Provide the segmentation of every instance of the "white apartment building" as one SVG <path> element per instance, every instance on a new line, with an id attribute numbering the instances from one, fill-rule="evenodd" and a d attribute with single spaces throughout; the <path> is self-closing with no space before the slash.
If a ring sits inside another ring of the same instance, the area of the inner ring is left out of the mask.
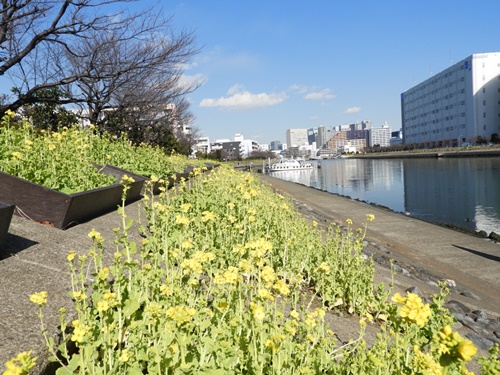
<path id="1" fill-rule="evenodd" d="M 402 123 L 403 138 L 404 144 L 422 144 L 430 146 L 450 146 L 476 142 L 479 137 L 488 141 L 493 133 L 500 133 L 500 52 L 491 53 L 474 54 L 457 63 L 401 94 Z"/>
<path id="2" fill-rule="evenodd" d="M 369 130 L 369 146 L 374 147 L 372 146 L 378 145 L 381 147 L 385 147 L 390 146 L 391 132 L 391 131 L 390 127 L 386 124 L 379 128 L 374 127 L 370 129 Z"/>
<path id="3" fill-rule="evenodd" d="M 286 136 L 287 146 L 290 147 L 298 147 L 303 145 L 307 145 L 309 144 L 308 139 L 308 130 L 306 129 L 287 129 L 286 132 Z"/>

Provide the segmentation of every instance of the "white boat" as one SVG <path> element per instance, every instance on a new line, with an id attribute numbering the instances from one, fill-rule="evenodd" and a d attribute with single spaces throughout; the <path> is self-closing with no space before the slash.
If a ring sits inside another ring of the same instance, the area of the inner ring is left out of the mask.
<path id="1" fill-rule="evenodd" d="M 313 169 L 313 165 L 302 160 L 292 159 L 281 159 L 280 161 L 269 165 L 265 168 L 267 172 L 287 171 L 298 170 L 302 170 Z"/>

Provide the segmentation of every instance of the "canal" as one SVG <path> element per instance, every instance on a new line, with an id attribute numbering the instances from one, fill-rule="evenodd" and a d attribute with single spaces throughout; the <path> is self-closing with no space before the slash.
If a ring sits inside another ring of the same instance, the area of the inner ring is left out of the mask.
<path id="1" fill-rule="evenodd" d="M 500 233 L 500 157 L 477 157 L 475 158 L 433 158 L 411 159 L 332 159 L 314 163 L 314 170 L 274 172 L 269 175 L 355 199 L 383 206 L 397 212 L 402 212 L 429 222 L 454 225 L 472 230 L 482 230 L 488 233 L 493 232 Z"/>

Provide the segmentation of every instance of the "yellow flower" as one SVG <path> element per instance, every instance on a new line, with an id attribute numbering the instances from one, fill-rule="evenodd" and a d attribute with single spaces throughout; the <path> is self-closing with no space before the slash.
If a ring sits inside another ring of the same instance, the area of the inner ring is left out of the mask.
<path id="1" fill-rule="evenodd" d="M 372 214 L 367 214 L 366 216 L 366 220 L 369 222 L 373 221 L 375 218 L 376 217 Z"/>
<path id="2" fill-rule="evenodd" d="M 281 279 L 280 279 L 276 281 L 273 287 L 276 290 L 281 294 L 285 296 L 287 296 L 290 292 L 290 290 L 287 285 L 285 281 Z"/>
<path id="3" fill-rule="evenodd" d="M 109 269 L 106 267 L 105 267 L 99 271 L 97 275 L 97 278 L 102 281 L 106 281 L 108 279 L 109 275 Z"/>
<path id="4" fill-rule="evenodd" d="M 5 364 L 7 370 L 3 372 L 3 375 L 28 375 L 30 371 L 36 364 L 37 357 L 31 358 L 32 351 L 24 352 L 20 353 Z"/>
<path id="5" fill-rule="evenodd" d="M 167 296 L 167 297 L 172 295 L 173 293 L 173 292 L 172 288 L 167 286 L 167 285 L 162 284 L 160 287 L 160 291 L 162 295 Z"/>
<path id="6" fill-rule="evenodd" d="M 85 293 L 81 291 L 76 291 L 71 293 L 72 298 L 78 301 L 79 300 L 85 300 L 87 297 Z"/>
<path id="7" fill-rule="evenodd" d="M 21 159 L 23 158 L 23 154 L 19 152 L 12 152 L 11 155 L 16 159 Z"/>
<path id="8" fill-rule="evenodd" d="M 400 305 L 404 304 L 406 299 L 403 297 L 402 297 L 400 293 L 395 293 L 393 297 L 392 298 L 392 302 L 393 302 Z"/>
<path id="9" fill-rule="evenodd" d="M 405 320 L 416 324 L 422 328 L 425 324 L 432 313 L 429 304 L 424 304 L 419 296 L 413 293 L 407 293 L 404 303 L 400 310 L 400 316 Z"/>
<path id="10" fill-rule="evenodd" d="M 89 327 L 83 324 L 78 320 L 74 320 L 72 323 L 74 329 L 73 333 L 71 337 L 71 340 L 77 343 L 81 343 L 84 342 L 85 338 L 86 335 L 89 330 Z"/>
<path id="11" fill-rule="evenodd" d="M 239 268 L 240 268 L 242 272 L 247 273 L 251 271 L 253 267 L 251 263 L 248 261 L 244 259 L 239 263 Z"/>
<path id="12" fill-rule="evenodd" d="M 35 293 L 30 296 L 30 301 L 36 304 L 40 307 L 42 307 L 46 304 L 47 300 L 48 294 L 46 291 L 42 291 L 42 292 Z"/>
<path id="13" fill-rule="evenodd" d="M 256 220 L 255 216 L 252 215 L 248 217 L 249 222 L 255 222 Z"/>
<path id="14" fill-rule="evenodd" d="M 183 225 L 189 225 L 190 221 L 188 218 L 179 214 L 177 214 L 175 220 L 176 224 Z"/>
<path id="15" fill-rule="evenodd" d="M 193 244 L 191 240 L 187 239 L 182 242 L 181 247 L 185 249 L 189 249 L 193 248 Z"/>
<path id="16" fill-rule="evenodd" d="M 95 240 L 99 243 L 102 243 L 104 240 L 100 233 L 98 232 L 93 228 L 91 231 L 90 233 L 89 231 L 88 237 Z"/>
<path id="17" fill-rule="evenodd" d="M 178 326 L 182 325 L 191 321 L 194 316 L 196 315 L 196 311 L 194 308 L 190 308 L 185 306 L 174 306 L 176 307 L 171 307 L 166 311 L 166 315 L 170 318 L 175 321 Z"/>
<path id="18" fill-rule="evenodd" d="M 77 252 L 73 250 L 69 252 L 67 256 L 67 260 L 70 262 L 71 262 L 75 259 L 76 253 Z"/>
<path id="19" fill-rule="evenodd" d="M 7 116 L 11 118 L 12 120 L 15 116 L 15 112 L 9 109 L 5 111 L 5 116 Z"/>
<path id="20" fill-rule="evenodd" d="M 192 271 L 201 274 L 203 270 L 201 264 L 198 260 L 194 259 L 186 259 L 180 264 L 181 268 L 184 268 L 184 273 L 185 275 L 189 275 Z"/>
<path id="21" fill-rule="evenodd" d="M 129 360 L 132 356 L 128 349 L 123 349 L 119 357 L 118 356 L 118 361 L 124 363 L 128 362 Z"/>
<path id="22" fill-rule="evenodd" d="M 125 174 L 124 174 L 120 182 L 121 185 L 131 184 L 135 182 L 134 178 L 131 177 Z"/>
<path id="23" fill-rule="evenodd" d="M 259 297 L 260 297 L 265 300 L 266 299 L 271 300 L 269 301 L 274 301 L 274 297 L 272 295 L 268 290 L 264 288 L 260 288 L 262 289 L 259 289 L 257 293 L 258 293 Z"/>
<path id="24" fill-rule="evenodd" d="M 327 264 L 328 263 L 322 262 L 316 270 L 316 272 L 328 274 L 330 271 L 331 270 L 329 265 Z"/>
<path id="25" fill-rule="evenodd" d="M 250 305 L 253 317 L 258 320 L 263 320 L 265 317 L 265 310 L 261 306 L 256 304 L 253 302 L 251 302 Z"/>
<path id="26" fill-rule="evenodd" d="M 184 213 L 187 213 L 192 206 L 190 203 L 183 203 L 185 204 L 181 204 L 181 208 Z"/>
<path id="27" fill-rule="evenodd" d="M 108 302 L 106 301 L 98 301 L 97 304 L 97 311 L 100 312 L 104 312 L 108 310 L 110 306 Z"/>
<path id="28" fill-rule="evenodd" d="M 413 365 L 414 369 L 418 371 L 418 373 L 430 375 L 439 375 L 443 374 L 443 369 L 439 363 L 435 362 L 431 354 L 429 353 L 424 353 L 420 351 L 419 347 L 415 344 L 414 349 Z"/>
<path id="29" fill-rule="evenodd" d="M 261 278 L 265 283 L 266 287 L 267 286 L 273 285 L 272 284 L 276 278 L 276 276 L 272 267 L 266 266 L 265 266 L 261 272 Z"/>
<path id="30" fill-rule="evenodd" d="M 352 225 L 353 223 L 351 219 L 347 219 L 346 222 L 348 225 Z"/>
<path id="31" fill-rule="evenodd" d="M 466 362 L 471 360 L 473 356 L 477 353 L 477 349 L 471 341 L 467 339 L 463 339 L 458 345 L 457 352 L 461 360 Z"/>
<path id="32" fill-rule="evenodd" d="M 213 221 L 215 220 L 215 216 L 212 212 L 208 211 L 203 211 L 202 214 L 201 220 L 202 222 Z"/>

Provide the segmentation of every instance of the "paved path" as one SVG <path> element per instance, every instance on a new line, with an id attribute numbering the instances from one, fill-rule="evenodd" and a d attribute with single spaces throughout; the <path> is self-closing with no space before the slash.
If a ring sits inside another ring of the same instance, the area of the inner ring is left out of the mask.
<path id="1" fill-rule="evenodd" d="M 291 196 L 298 201 L 303 203 L 329 220 L 345 223 L 345 219 L 351 219 L 356 227 L 364 225 L 367 214 L 374 214 L 376 219 L 368 224 L 367 239 L 387 247 L 391 250 L 391 256 L 398 257 L 408 263 L 420 265 L 447 279 L 451 279 L 481 298 L 473 303 L 499 316 L 500 311 L 500 245 L 492 242 L 435 225 L 407 216 L 343 197 L 265 175 L 260 175 L 261 179 L 278 191 Z"/>

